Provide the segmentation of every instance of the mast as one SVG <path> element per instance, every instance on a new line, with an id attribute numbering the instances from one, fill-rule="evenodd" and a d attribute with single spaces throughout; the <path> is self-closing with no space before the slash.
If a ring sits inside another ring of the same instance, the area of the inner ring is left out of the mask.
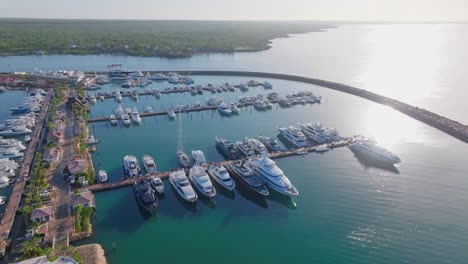
<path id="1" fill-rule="evenodd" d="M 182 130 L 181 113 L 181 109 L 179 109 L 179 123 L 178 140 L 178 150 L 177 148 L 178 152 L 179 152 L 183 151 L 182 142 Z"/>

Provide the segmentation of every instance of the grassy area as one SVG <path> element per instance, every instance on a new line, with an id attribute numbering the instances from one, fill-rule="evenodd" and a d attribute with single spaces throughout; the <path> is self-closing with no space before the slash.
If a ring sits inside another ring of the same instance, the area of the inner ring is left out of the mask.
<path id="1" fill-rule="evenodd" d="M 90 221 L 91 217 L 94 212 L 95 208 L 89 207 L 78 206 L 74 209 L 75 219 L 75 232 L 88 232 L 90 228 Z"/>
<path id="2" fill-rule="evenodd" d="M 308 22 L 264 22 L 192 21 L 133 21 L 111 20 L 44 20 L 22 19 L 0 19 L 0 55 L 25 55 L 32 54 L 36 51 L 42 51 L 46 54 L 123 54 L 139 56 L 186 57 L 200 53 L 247 51 L 256 51 L 267 49 L 271 40 L 275 38 L 284 37 L 288 34 L 302 33 L 316 31 L 331 27 L 324 24 Z"/>

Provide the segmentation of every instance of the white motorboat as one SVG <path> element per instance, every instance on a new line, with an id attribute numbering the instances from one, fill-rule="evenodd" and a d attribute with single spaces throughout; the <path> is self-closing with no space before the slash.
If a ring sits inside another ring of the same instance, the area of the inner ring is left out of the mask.
<path id="1" fill-rule="evenodd" d="M 283 137 L 289 142 L 297 147 L 304 147 L 308 146 L 308 143 L 305 136 L 298 128 L 293 126 L 288 126 L 290 127 L 282 127 L 278 128 L 278 129 Z"/>
<path id="2" fill-rule="evenodd" d="M 0 158 L 16 159 L 21 158 L 24 156 L 24 153 L 23 153 L 18 150 L 14 148 L 9 148 L 7 149 L 1 149 L 0 152 Z"/>
<path id="3" fill-rule="evenodd" d="M 157 173 L 157 168 L 156 164 L 154 160 L 151 156 L 147 155 L 144 155 L 142 159 L 143 165 L 145 169 L 147 175 L 149 174 L 153 174 Z"/>
<path id="4" fill-rule="evenodd" d="M 131 123 L 131 121 L 128 115 L 124 114 L 122 117 L 122 121 L 125 126 L 129 126 Z"/>
<path id="5" fill-rule="evenodd" d="M 116 116 L 112 114 L 111 116 L 110 114 L 109 121 L 111 124 L 112 125 L 114 126 L 117 125 L 117 121 Z"/>
<path id="6" fill-rule="evenodd" d="M 24 126 L 16 126 L 11 129 L 0 131 L 0 136 L 11 137 L 24 135 L 31 134 L 32 132 L 32 130 Z"/>
<path id="7" fill-rule="evenodd" d="M 95 95 L 94 94 L 90 94 L 89 97 L 89 99 L 92 104 L 96 104 L 97 103 L 97 99 Z"/>
<path id="8" fill-rule="evenodd" d="M 199 198 L 190 183 L 183 169 L 175 171 L 174 171 L 169 174 L 169 181 L 174 188 L 181 197 L 185 200 L 189 202 L 197 202 L 195 201 Z"/>
<path id="9" fill-rule="evenodd" d="M 278 141 L 275 139 L 270 137 L 259 135 L 258 137 L 259 141 L 265 145 L 269 150 L 274 152 L 282 150 L 281 149 L 281 148 Z"/>
<path id="10" fill-rule="evenodd" d="M 10 183 L 10 179 L 6 176 L 0 176 L 0 188 L 4 188 L 8 186 Z"/>
<path id="11" fill-rule="evenodd" d="M 196 165 L 189 169 L 189 178 L 192 183 L 199 192 L 205 196 L 209 198 L 213 198 L 216 194 L 216 190 L 211 182 L 211 181 L 208 175 L 203 167 L 198 165 Z"/>
<path id="12" fill-rule="evenodd" d="M 245 141 L 236 141 L 236 146 L 239 151 L 240 152 L 246 157 L 250 157 L 255 155 L 255 151 L 253 149 L 250 145 L 249 142 Z"/>
<path id="13" fill-rule="evenodd" d="M 164 194 L 165 190 L 164 184 L 163 183 L 160 177 L 153 177 L 150 181 L 151 188 L 157 193 L 160 194 Z"/>
<path id="14" fill-rule="evenodd" d="M 240 110 L 235 103 L 231 103 L 229 106 L 229 108 L 233 114 L 239 114 L 240 112 Z"/>
<path id="15" fill-rule="evenodd" d="M 121 95 L 120 90 L 117 90 L 115 94 L 115 98 L 118 103 L 121 103 L 123 100 L 122 93 Z"/>
<path id="16" fill-rule="evenodd" d="M 222 165 L 213 165 L 209 167 L 207 171 L 210 176 L 220 185 L 226 189 L 232 192 L 235 188 L 235 183 L 230 176 L 226 168 Z"/>
<path id="17" fill-rule="evenodd" d="M 135 156 L 131 155 L 128 155 L 124 157 L 123 162 L 123 167 L 125 175 L 127 178 L 139 176 L 140 172 L 140 169 L 139 164 Z"/>
<path id="18" fill-rule="evenodd" d="M 182 134 L 183 136 L 182 127 L 182 119 L 180 111 L 179 112 L 179 119 L 178 138 L 178 143 L 176 155 L 177 155 L 177 159 L 179 163 L 181 166 L 186 168 L 190 167 L 192 163 L 190 159 L 187 154 L 183 151 L 183 143 Z"/>
<path id="19" fill-rule="evenodd" d="M 106 171 L 104 170 L 99 170 L 98 172 L 99 182 L 102 183 L 107 182 L 108 180 L 108 176 Z"/>
<path id="20" fill-rule="evenodd" d="M 26 149 L 26 148 L 22 142 L 15 139 L 0 139 L 0 148 L 15 148 L 19 150 L 20 151 L 25 151 Z"/>
<path id="21" fill-rule="evenodd" d="M 252 138 L 246 137 L 245 139 L 250 145 L 254 150 L 256 153 L 261 154 L 265 152 L 268 153 L 268 151 L 266 147 L 263 143 L 258 140 L 254 138 Z"/>
<path id="22" fill-rule="evenodd" d="M 321 144 L 328 142 L 331 142 L 341 140 L 341 138 L 336 130 L 336 129 L 324 127 L 322 124 L 318 123 L 298 123 L 301 128 L 303 133 L 308 137 L 314 141 Z"/>
<path id="23" fill-rule="evenodd" d="M 246 161 L 246 165 L 253 169 L 256 174 L 263 180 L 268 187 L 282 194 L 289 196 L 297 196 L 299 193 L 295 187 L 291 183 L 288 178 L 284 175 L 283 171 L 278 167 L 274 161 L 269 158 L 266 154 L 265 154 L 258 158 L 251 158 Z"/>
<path id="24" fill-rule="evenodd" d="M 122 105 L 119 104 L 115 111 L 115 115 L 120 118 L 122 118 L 123 115 L 125 115 L 124 108 L 123 110 Z"/>
<path id="25" fill-rule="evenodd" d="M 368 160 L 386 164 L 394 165 L 395 164 L 401 162 L 400 158 L 391 152 L 379 145 L 374 141 L 370 139 L 359 138 L 354 141 L 349 147 L 355 154 Z"/>
<path id="26" fill-rule="evenodd" d="M 171 119 L 175 119 L 176 118 L 176 114 L 175 113 L 171 108 L 168 112 L 168 117 Z"/>
<path id="27" fill-rule="evenodd" d="M 218 105 L 218 109 L 221 114 L 228 115 L 228 116 L 232 115 L 232 110 L 226 105 L 227 104 L 223 102 Z"/>
<path id="28" fill-rule="evenodd" d="M 0 196 L 0 205 L 2 205 L 6 203 L 7 199 L 7 197 L 5 196 Z"/>
<path id="29" fill-rule="evenodd" d="M 326 152 L 330 150 L 326 145 L 323 145 L 319 146 L 315 148 L 315 152 L 320 153 Z"/>
<path id="30" fill-rule="evenodd" d="M 134 107 L 132 113 L 132 118 L 133 122 L 137 124 L 141 124 L 142 118 L 140 116 L 138 111 L 136 107 Z"/>
<path id="31" fill-rule="evenodd" d="M 99 143 L 100 141 L 96 139 L 94 135 L 89 135 L 88 139 L 86 140 L 86 144 L 89 145 L 94 145 Z"/>
<path id="32" fill-rule="evenodd" d="M 195 161 L 195 164 L 198 165 L 206 165 L 206 159 L 204 155 L 203 151 L 199 150 L 195 150 L 193 151 L 192 152 L 192 156 Z"/>
<path id="33" fill-rule="evenodd" d="M 273 87 L 273 85 L 267 81 L 266 81 L 263 83 L 263 87 L 266 89 L 272 89 Z"/>

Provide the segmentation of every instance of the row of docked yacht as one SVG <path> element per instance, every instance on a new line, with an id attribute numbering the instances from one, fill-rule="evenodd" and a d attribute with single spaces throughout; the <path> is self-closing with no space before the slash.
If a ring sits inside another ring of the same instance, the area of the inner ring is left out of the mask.
<path id="1" fill-rule="evenodd" d="M 39 112 L 43 101 L 44 101 L 44 96 L 39 93 L 34 93 L 36 94 L 27 97 L 23 100 L 22 105 L 10 108 L 10 111 L 14 114 L 22 114 L 32 112 Z"/>
<path id="2" fill-rule="evenodd" d="M 278 128 L 280 133 L 287 141 L 291 143 L 295 146 L 299 148 L 309 146 L 308 138 L 317 143 L 320 144 L 335 142 L 341 140 L 342 138 L 339 134 L 336 129 L 323 126 L 321 123 L 299 123 L 299 128 L 294 126 L 282 127 Z"/>
<path id="3" fill-rule="evenodd" d="M 259 139 L 246 137 L 244 141 L 236 141 L 235 143 L 231 143 L 228 139 L 215 137 L 216 147 L 221 154 L 227 159 L 235 160 L 241 158 L 242 156 L 247 157 L 251 157 L 257 154 L 268 153 L 268 150 L 275 152 L 279 151 L 281 149 L 278 141 L 270 137 L 259 135 L 258 138 Z"/>
<path id="4" fill-rule="evenodd" d="M 123 159 L 123 168 L 125 176 L 128 178 L 136 177 L 141 175 L 141 170 L 139 164 L 139 163 L 136 157 L 132 155 L 126 155 Z M 153 158 L 149 155 L 144 155 L 142 158 L 143 166 L 145 170 L 146 175 L 156 174 L 158 172 L 156 163 L 155 162 Z"/>

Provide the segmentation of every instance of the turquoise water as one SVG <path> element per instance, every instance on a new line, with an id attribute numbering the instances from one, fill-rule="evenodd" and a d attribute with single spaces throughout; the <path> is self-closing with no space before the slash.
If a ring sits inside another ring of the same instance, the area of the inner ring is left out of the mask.
<path id="1" fill-rule="evenodd" d="M 280 159 L 276 162 L 300 191 L 300 195 L 292 201 L 273 194 L 263 201 L 251 196 L 242 189 L 236 191 L 234 197 L 219 190 L 214 205 L 201 199 L 196 209 L 185 206 L 166 181 L 167 194 L 160 202 L 159 215 L 149 217 L 140 210 L 134 198 L 132 188 L 126 188 L 96 194 L 97 212 L 94 224 L 95 236 L 81 243 L 97 242 L 104 246 L 112 263 L 128 263 L 135 260 L 144 261 L 203 262 L 209 260 L 227 263 L 312 263 L 462 263 L 467 257 L 464 239 L 468 234 L 468 215 L 466 191 L 466 167 L 461 165 L 467 150 L 466 146 L 434 129 L 387 108 L 358 98 L 306 84 L 285 81 L 269 80 L 274 86 L 274 91 L 283 94 L 304 90 L 310 90 L 323 97 L 323 104 L 301 106 L 285 109 L 274 107 L 271 111 L 259 112 L 251 108 L 242 109 L 240 116 L 222 117 L 217 111 L 183 114 L 184 148 L 187 153 L 200 148 L 210 162 L 222 160 L 214 145 L 214 136 L 222 136 L 234 141 L 259 134 L 277 136 L 276 126 L 294 124 L 300 121 L 320 121 L 328 126 L 337 128 L 343 136 L 360 134 L 373 137 L 403 158 L 397 172 L 368 167 L 360 163 L 347 148 L 336 149 L 328 153 Z M 134 154 L 139 160 L 146 153 L 154 157 L 160 170 L 169 170 L 177 167 L 175 156 L 178 122 L 168 120 L 166 116 L 144 118 L 142 126 L 113 127 L 105 123 L 94 123 L 91 128 L 102 142 L 93 156 L 96 167 L 108 170 L 110 181 L 122 178 L 121 160 L 125 154 Z M 139 103 L 130 98 L 124 98 L 123 107 L 137 106 L 141 111 L 148 104 L 157 109 L 164 109 L 174 105 L 206 100 L 212 93 L 198 96 L 187 94 L 163 95 L 159 100 L 151 96 L 140 97 Z M 114 100 L 107 100 L 92 107 L 92 116 L 108 115 L 118 106 Z M 209 77 L 193 76 L 197 83 L 236 83 L 248 79 L 231 77 Z M 229 101 L 246 94 L 225 92 L 217 95 Z M 263 88 L 251 88 L 247 94 L 267 94 Z M 104 89 L 114 89 L 120 86 L 111 84 Z M 116 250 L 112 251 L 112 243 L 116 243 Z M 167 87 L 166 83 L 154 87 Z"/>

